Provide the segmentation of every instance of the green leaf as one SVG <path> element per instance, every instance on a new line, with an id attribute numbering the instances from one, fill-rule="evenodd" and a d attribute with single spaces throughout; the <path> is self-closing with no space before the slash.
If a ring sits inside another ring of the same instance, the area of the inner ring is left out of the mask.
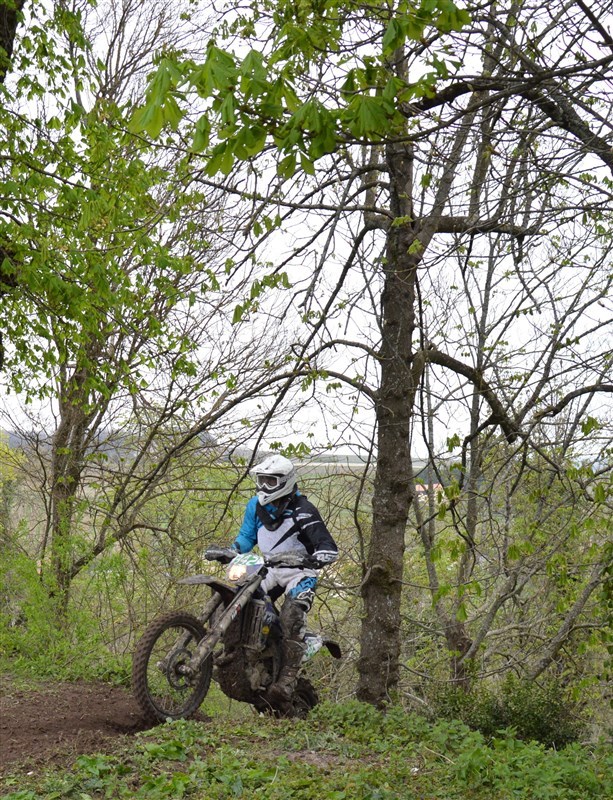
<path id="1" fill-rule="evenodd" d="M 350 131 L 357 138 L 370 137 L 379 138 L 389 133 L 391 120 L 395 110 L 394 103 L 384 96 L 374 96 L 363 94 L 354 96 L 345 112 L 344 116 Z"/>
<path id="2" fill-rule="evenodd" d="M 516 560 L 521 557 L 522 553 L 521 548 L 516 544 L 511 544 L 507 550 L 507 558 L 510 560 Z"/>
<path id="3" fill-rule="evenodd" d="M 231 172 L 234 166 L 235 162 L 235 157 L 232 150 L 229 146 L 225 152 L 221 162 L 221 167 L 220 167 L 222 174 L 227 175 Z"/>
<path id="4" fill-rule="evenodd" d="M 588 416 L 581 424 L 581 429 L 584 435 L 589 435 L 592 431 L 600 429 L 600 424 L 598 420 L 592 416 Z"/>
<path id="5" fill-rule="evenodd" d="M 283 158 L 277 167 L 277 174 L 283 178 L 291 178 L 295 174 L 296 168 L 296 153 L 291 153 Z"/>
<path id="6" fill-rule="evenodd" d="M 220 106 L 219 111 L 223 125 L 232 127 L 235 122 L 235 101 L 232 93 L 227 93 Z"/>
<path id="7" fill-rule="evenodd" d="M 461 444 L 461 440 L 458 434 L 456 433 L 451 437 L 447 437 L 447 447 L 449 453 Z"/>
<path id="8" fill-rule="evenodd" d="M 246 76 L 252 76 L 259 81 L 267 81 L 267 73 L 265 68 L 263 65 L 263 56 L 261 52 L 251 49 L 243 61 L 239 70 L 241 75 Z"/>
<path id="9" fill-rule="evenodd" d="M 184 113 L 179 106 L 176 100 L 172 95 L 168 95 L 165 103 L 163 107 L 163 115 L 164 123 L 166 123 L 174 130 L 176 130 L 184 115 Z"/>
<path id="10" fill-rule="evenodd" d="M 214 149 L 205 169 L 205 173 L 209 176 L 213 176 L 219 172 L 221 172 L 225 175 L 229 174 L 233 167 L 235 162 L 235 157 L 230 141 L 218 144 Z"/>
<path id="11" fill-rule="evenodd" d="M 457 481 L 453 480 L 449 485 L 444 487 L 444 493 L 447 498 L 451 500 L 456 499 L 460 496 L 460 487 Z"/>
<path id="12" fill-rule="evenodd" d="M 267 135 L 267 131 L 263 126 L 257 125 L 249 127 L 245 127 L 241 129 L 236 138 L 236 145 L 234 150 L 236 157 L 242 160 L 247 160 L 262 151 L 266 145 Z"/>
<path id="13" fill-rule="evenodd" d="M 164 113 L 162 108 L 158 105 L 152 102 L 148 102 L 142 107 L 136 110 L 132 116 L 129 125 L 130 132 L 135 133 L 145 132 L 152 138 L 158 138 L 164 124 Z"/>
<path id="14" fill-rule="evenodd" d="M 211 127 L 207 116 L 202 116 L 197 122 L 195 127 L 192 145 L 192 150 L 197 153 L 201 152 L 208 147 L 210 140 Z"/>
<path id="15" fill-rule="evenodd" d="M 459 31 L 471 21 L 471 15 L 464 9 L 458 8 L 451 0 L 447 0 L 444 3 L 439 1 L 439 6 L 443 6 L 441 12 L 435 21 L 436 27 L 443 32 Z"/>
<path id="16" fill-rule="evenodd" d="M 211 89 L 222 90 L 228 90 L 232 89 L 238 76 L 238 72 L 234 57 L 230 54 L 213 45 L 208 50 L 205 65 L 207 69 L 207 81 L 206 86 L 210 90 L 206 93 L 211 94 Z"/>
<path id="17" fill-rule="evenodd" d="M 420 41 L 423 37 L 425 28 L 427 24 L 431 19 L 431 15 L 425 16 L 412 13 L 408 15 L 405 20 L 405 34 L 407 38 L 417 41 Z"/>
<path id="18" fill-rule="evenodd" d="M 244 316 L 247 307 L 240 304 L 235 307 L 232 319 L 232 325 L 236 324 L 242 320 Z"/>
<path id="19" fill-rule="evenodd" d="M 341 88 L 341 94 L 345 100 L 349 101 L 353 95 L 358 91 L 359 87 L 356 78 L 356 69 L 354 68 L 349 71 L 345 80 Z"/>
<path id="20" fill-rule="evenodd" d="M 301 154 L 301 166 L 303 171 L 307 174 L 311 175 L 315 175 L 315 167 L 313 161 L 303 154 Z"/>
<path id="21" fill-rule="evenodd" d="M 388 56 L 405 42 L 406 36 L 405 28 L 398 17 L 393 17 L 390 21 L 383 37 L 382 43 L 383 55 Z"/>
<path id="22" fill-rule="evenodd" d="M 435 593 L 433 597 L 433 603 L 437 603 L 441 599 L 451 593 L 452 589 L 451 584 L 441 584 Z M 434 548 L 433 550 L 433 554 L 432 561 L 439 560 L 440 556 L 436 560 L 434 557 Z"/>

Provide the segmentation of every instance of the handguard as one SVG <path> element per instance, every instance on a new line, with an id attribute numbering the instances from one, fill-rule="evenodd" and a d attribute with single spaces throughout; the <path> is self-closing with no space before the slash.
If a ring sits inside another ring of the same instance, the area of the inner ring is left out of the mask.
<path id="1" fill-rule="evenodd" d="M 217 561 L 223 564 L 227 564 L 234 559 L 238 552 L 232 548 L 222 547 L 214 547 L 208 547 L 204 554 L 205 559 L 211 561 Z"/>

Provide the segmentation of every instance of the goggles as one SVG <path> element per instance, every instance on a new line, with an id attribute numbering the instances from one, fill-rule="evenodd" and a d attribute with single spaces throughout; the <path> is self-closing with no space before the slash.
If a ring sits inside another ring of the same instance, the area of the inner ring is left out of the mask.
<path id="1" fill-rule="evenodd" d="M 285 482 L 286 476 L 275 475 L 257 474 L 255 477 L 256 488 L 261 491 L 271 491 L 281 487 Z"/>

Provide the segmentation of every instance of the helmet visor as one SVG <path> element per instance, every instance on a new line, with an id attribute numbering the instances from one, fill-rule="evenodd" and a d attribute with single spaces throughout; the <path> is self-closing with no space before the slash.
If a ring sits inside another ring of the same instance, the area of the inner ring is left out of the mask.
<path id="1" fill-rule="evenodd" d="M 273 491 L 282 486 L 287 476 L 274 475 L 258 474 L 255 477 L 256 488 L 260 491 Z"/>

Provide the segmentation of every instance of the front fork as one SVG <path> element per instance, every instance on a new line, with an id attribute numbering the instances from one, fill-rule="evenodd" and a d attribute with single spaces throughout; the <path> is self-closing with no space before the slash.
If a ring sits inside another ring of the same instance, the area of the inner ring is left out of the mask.
<path id="1" fill-rule="evenodd" d="M 191 677 L 197 673 L 204 662 L 212 653 L 215 647 L 221 639 L 231 624 L 247 605 L 264 579 L 258 575 L 240 590 L 222 614 L 212 630 L 199 642 L 193 656 L 181 669 L 183 673 Z M 214 600 L 218 600 L 210 612 L 211 614 L 221 602 L 221 595 L 214 595 L 208 603 L 203 616 L 207 613 Z"/>
<path id="2" fill-rule="evenodd" d="M 207 603 L 201 615 L 198 616 L 198 620 L 205 625 L 212 617 L 215 611 L 221 603 L 222 599 L 221 595 L 217 592 L 213 592 L 212 596 Z"/>

